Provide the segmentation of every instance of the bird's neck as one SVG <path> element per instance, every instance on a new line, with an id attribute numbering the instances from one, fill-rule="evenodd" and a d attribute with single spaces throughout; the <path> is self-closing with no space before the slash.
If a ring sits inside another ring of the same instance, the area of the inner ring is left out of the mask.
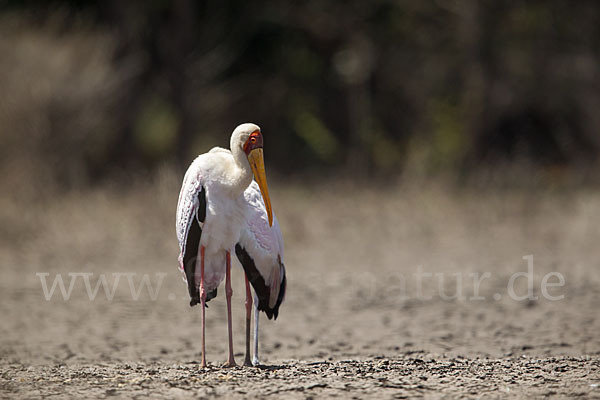
<path id="1" fill-rule="evenodd" d="M 230 171 L 230 175 L 231 189 L 237 194 L 241 194 L 251 183 L 253 178 L 253 174 L 248 160 L 244 152 L 240 149 L 235 147 L 231 149 L 234 160 L 234 163 Z"/>

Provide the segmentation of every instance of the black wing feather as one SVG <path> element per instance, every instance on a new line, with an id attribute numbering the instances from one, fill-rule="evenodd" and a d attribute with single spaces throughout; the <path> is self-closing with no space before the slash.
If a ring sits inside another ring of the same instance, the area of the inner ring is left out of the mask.
<path id="1" fill-rule="evenodd" d="M 245 272 L 259 299 L 258 310 L 264 311 L 269 319 L 277 319 L 280 305 L 282 304 L 285 295 L 286 285 L 285 269 L 283 269 L 283 274 L 278 299 L 273 309 L 269 307 L 270 289 L 265 283 L 264 279 L 257 269 L 254 261 L 246 250 L 238 243 L 235 248 L 236 254 Z M 284 266 L 283 265 L 279 259 L 280 266 Z"/>
<path id="2" fill-rule="evenodd" d="M 190 301 L 190 307 L 200 303 L 199 291 L 195 285 L 195 275 L 197 255 L 202 232 L 202 229 L 198 221 L 204 223 L 206 216 L 206 194 L 205 189 L 204 186 L 198 195 L 199 205 L 188 232 L 186 241 L 185 252 L 183 258 L 184 269 L 188 285 L 188 289 L 191 300 Z M 207 294 L 207 301 L 217 296 L 217 288 L 211 292 Z"/>

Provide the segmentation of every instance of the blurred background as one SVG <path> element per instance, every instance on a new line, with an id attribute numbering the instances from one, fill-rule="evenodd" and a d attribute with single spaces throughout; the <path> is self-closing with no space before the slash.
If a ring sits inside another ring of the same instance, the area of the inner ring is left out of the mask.
<path id="1" fill-rule="evenodd" d="M 198 360 L 199 307 L 191 308 L 177 266 L 175 210 L 183 173 L 195 156 L 217 146 L 228 147 L 231 132 L 239 123 L 253 121 L 262 127 L 271 198 L 285 237 L 288 296 L 277 321 L 263 324 L 263 360 L 349 358 L 421 353 L 500 357 L 521 355 L 600 354 L 600 275 L 600 199 L 598 166 L 600 145 L 600 1 L 535 0 L 376 0 L 271 2 L 167 0 L 130 1 L 108 0 L 34 1 L 0 0 L 0 313 L 0 363 L 50 363 L 142 360 Z M 154 284 L 166 273 L 157 301 L 143 294 L 134 301 L 124 278 L 113 299 L 88 300 L 82 279 L 75 281 L 72 300 L 44 299 L 39 272 L 64 277 L 68 288 L 69 272 L 93 273 L 92 286 L 101 275 L 113 284 L 113 273 L 136 273 L 136 288 L 147 273 Z M 557 271 L 565 276 L 564 301 L 517 302 L 506 297 L 506 283 L 514 272 L 526 270 L 525 255 L 534 255 L 536 294 L 544 274 Z M 225 298 L 221 295 L 209 303 L 208 327 L 209 362 L 225 360 Z M 479 302 L 441 296 L 440 289 L 453 294 L 457 274 L 463 274 L 465 297 L 473 293 L 468 273 L 491 272 L 479 293 L 488 300 Z M 237 268 L 234 274 L 235 349 L 243 350 L 243 279 Z M 446 281 L 431 279 L 423 290 L 432 297 L 414 296 L 410 280 L 418 266 Z"/>
<path id="2" fill-rule="evenodd" d="M 167 165 L 182 173 L 194 156 L 216 145 L 227 146 L 230 133 L 240 122 L 254 121 L 264 129 L 268 172 L 282 176 L 349 176 L 355 178 L 447 176 L 462 184 L 476 178 L 484 182 L 514 183 L 526 176 L 537 182 L 594 181 L 600 144 L 600 5 L 594 1 L 483 1 L 469 0 L 403 1 L 321 1 L 273 2 L 166 0 L 124 2 L 116 0 L 28 1 L 0 0 L 0 171 L 3 184 L 13 189 L 34 181 L 61 189 L 93 185 L 106 179 L 129 179 L 134 171 L 153 171 Z"/>

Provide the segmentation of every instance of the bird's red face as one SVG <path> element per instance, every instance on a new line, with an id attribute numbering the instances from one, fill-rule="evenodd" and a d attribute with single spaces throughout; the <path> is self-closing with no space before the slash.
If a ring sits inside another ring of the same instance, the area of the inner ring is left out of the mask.
<path id="1" fill-rule="evenodd" d="M 246 153 L 247 157 L 251 151 L 255 149 L 262 148 L 263 148 L 263 138 L 261 132 L 257 130 L 250 135 L 246 141 L 244 145 L 244 152 Z"/>
<path id="2" fill-rule="evenodd" d="M 252 133 L 245 142 L 243 147 L 244 151 L 247 156 L 254 175 L 254 177 L 259 186 L 265 205 L 269 221 L 269 225 L 272 226 L 273 220 L 271 204 L 268 189 L 264 164 L 263 149 L 263 138 L 261 132 L 258 130 Z"/>

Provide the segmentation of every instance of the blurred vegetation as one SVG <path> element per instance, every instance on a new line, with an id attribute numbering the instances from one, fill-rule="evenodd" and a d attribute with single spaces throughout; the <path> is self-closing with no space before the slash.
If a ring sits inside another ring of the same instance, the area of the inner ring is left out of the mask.
<path id="1" fill-rule="evenodd" d="M 169 0 L 123 2 L 118 0 L 4 1 L 0 1 L 0 167 L 4 181 L 45 180 L 68 186 L 84 185 L 133 170 L 152 170 L 170 162 L 184 169 L 194 156 L 215 145 L 227 146 L 230 132 L 240 122 L 253 121 L 264 129 L 268 167 L 286 175 L 342 171 L 363 177 L 445 173 L 466 177 L 480 170 L 520 163 L 552 175 L 572 170 L 594 176 L 600 147 L 600 3 L 592 1 L 423 0 L 378 0 L 269 2 Z"/>

